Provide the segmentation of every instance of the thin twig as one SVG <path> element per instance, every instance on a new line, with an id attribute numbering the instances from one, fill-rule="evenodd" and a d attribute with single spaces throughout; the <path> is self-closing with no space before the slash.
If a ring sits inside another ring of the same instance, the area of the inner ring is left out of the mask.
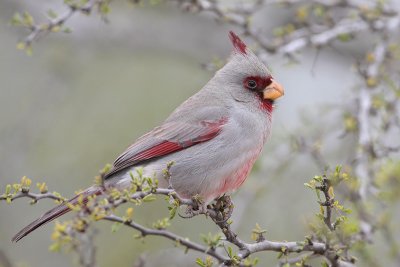
<path id="1" fill-rule="evenodd" d="M 123 224 L 140 232 L 143 237 L 150 235 L 157 236 L 161 236 L 171 240 L 187 248 L 192 250 L 201 252 L 211 256 L 221 262 L 229 261 L 229 258 L 226 257 L 215 251 L 191 241 L 184 237 L 178 235 L 166 230 L 153 229 L 147 228 L 133 221 L 129 222 L 126 221 L 122 218 L 112 214 L 103 218 L 102 220 L 106 220 Z"/>
<path id="2" fill-rule="evenodd" d="M 61 202 L 66 200 L 66 199 L 62 197 L 50 192 L 46 193 L 37 193 L 25 192 L 21 191 L 9 197 L 4 195 L 2 195 L 0 196 L 0 200 L 5 200 L 10 199 L 8 200 L 13 201 L 20 198 L 29 198 L 36 202 L 39 200 L 44 199 L 51 199 L 56 200 Z"/>

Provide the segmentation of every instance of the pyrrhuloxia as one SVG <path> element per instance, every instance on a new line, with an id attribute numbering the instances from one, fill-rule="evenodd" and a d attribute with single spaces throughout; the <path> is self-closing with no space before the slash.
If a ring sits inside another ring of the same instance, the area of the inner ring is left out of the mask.
<path id="1" fill-rule="evenodd" d="M 104 175 L 104 183 L 105 187 L 125 188 L 130 186 L 131 179 L 129 173 L 138 167 L 143 167 L 145 175 L 152 177 L 155 173 L 159 179 L 161 188 L 167 186 L 165 179 L 161 179 L 163 171 L 169 162 L 175 162 L 170 169 L 171 178 L 170 183 L 179 196 L 183 198 L 190 198 L 197 195 L 207 204 L 221 195 L 234 191 L 244 182 L 261 151 L 271 129 L 271 118 L 275 100 L 284 94 L 283 87 L 274 80 L 269 70 L 257 57 L 253 52 L 249 50 L 236 34 L 230 32 L 229 36 L 234 47 L 233 53 L 224 67 L 217 71 L 213 78 L 197 93 L 183 103 L 159 126 L 141 137 L 123 152 L 115 161 L 110 171 Z M 41 216 L 23 229 L 13 237 L 12 241 L 18 241 L 42 225 L 66 213 L 70 210 L 66 205 L 61 204 Z M 84 202 L 90 195 L 101 195 L 104 191 L 104 187 L 94 185 L 82 192 Z M 74 205 L 78 202 L 79 195 L 68 201 Z"/>

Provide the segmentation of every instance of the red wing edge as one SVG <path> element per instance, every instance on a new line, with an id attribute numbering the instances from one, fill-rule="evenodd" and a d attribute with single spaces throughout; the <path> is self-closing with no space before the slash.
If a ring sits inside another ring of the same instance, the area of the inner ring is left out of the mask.
<path id="1" fill-rule="evenodd" d="M 148 134 L 142 137 L 139 142 L 133 144 L 122 154 L 117 158 L 112 169 L 108 173 L 104 175 L 105 180 L 109 178 L 114 174 L 128 167 L 139 164 L 144 161 L 152 159 L 173 153 L 194 145 L 210 140 L 217 136 L 227 121 L 226 117 L 214 122 L 208 121 L 202 121 L 200 124 L 200 131 L 195 131 L 195 135 L 187 136 L 186 137 L 184 129 L 175 137 L 168 140 L 168 139 L 157 138 L 157 136 L 153 136 Z M 154 143 L 144 149 L 139 151 L 133 155 L 129 155 L 134 148 L 138 145 L 146 142 Z M 185 135 L 185 137 L 181 140 L 179 139 L 180 135 Z"/>

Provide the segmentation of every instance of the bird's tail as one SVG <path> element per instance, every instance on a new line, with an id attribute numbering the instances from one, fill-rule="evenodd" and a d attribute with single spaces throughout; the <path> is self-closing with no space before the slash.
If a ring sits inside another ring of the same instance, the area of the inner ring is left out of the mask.
<path id="1" fill-rule="evenodd" d="M 89 197 L 95 195 L 99 195 L 103 192 L 103 188 L 99 186 L 92 186 L 77 195 L 66 202 L 59 205 L 48 211 L 28 225 L 18 232 L 12 239 L 13 242 L 17 242 L 41 226 L 65 214 L 71 210 L 68 206 L 67 203 L 75 205 L 82 201 L 82 204 L 87 204 Z"/>

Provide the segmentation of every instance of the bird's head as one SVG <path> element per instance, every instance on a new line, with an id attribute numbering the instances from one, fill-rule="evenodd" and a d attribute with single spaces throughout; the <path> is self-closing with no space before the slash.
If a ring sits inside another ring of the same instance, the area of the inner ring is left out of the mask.
<path id="1" fill-rule="evenodd" d="M 231 31 L 229 36 L 234 48 L 232 53 L 226 65 L 218 71 L 216 77 L 223 79 L 225 84 L 228 85 L 229 91 L 235 100 L 243 102 L 254 102 L 254 98 L 260 103 L 262 108 L 271 111 L 275 100 L 284 95 L 284 89 L 273 77 L 271 73 L 265 65 L 261 61 L 246 45 L 236 34 Z"/>

